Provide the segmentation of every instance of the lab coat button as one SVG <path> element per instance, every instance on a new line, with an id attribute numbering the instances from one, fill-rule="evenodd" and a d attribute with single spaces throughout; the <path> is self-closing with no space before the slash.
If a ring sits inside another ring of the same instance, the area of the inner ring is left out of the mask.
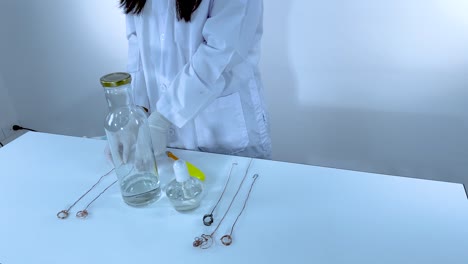
<path id="1" fill-rule="evenodd" d="M 162 92 L 166 92 L 167 88 L 165 84 L 162 84 L 160 87 Z"/>
<path id="2" fill-rule="evenodd" d="M 160 35 L 160 40 L 163 41 L 165 40 L 165 34 L 164 33 Z"/>
<path id="3" fill-rule="evenodd" d="M 169 135 L 171 135 L 171 136 L 175 135 L 175 131 L 174 128 L 171 127 L 169 130 Z"/>

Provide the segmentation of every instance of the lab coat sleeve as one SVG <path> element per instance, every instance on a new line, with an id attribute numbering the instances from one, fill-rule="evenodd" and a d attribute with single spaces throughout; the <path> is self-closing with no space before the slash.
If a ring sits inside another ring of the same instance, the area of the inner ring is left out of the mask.
<path id="1" fill-rule="evenodd" d="M 131 86 L 133 92 L 134 104 L 145 107 L 146 109 L 150 109 L 146 86 L 145 78 L 142 65 L 139 47 L 138 45 L 137 34 L 133 15 L 126 15 L 126 28 L 128 44 L 128 52 L 127 71 L 131 74 L 132 78 Z"/>
<path id="2" fill-rule="evenodd" d="M 213 0 L 211 8 L 210 16 L 206 21 L 202 31 L 205 42 L 201 44 L 188 62 L 171 82 L 167 90 L 157 102 L 157 110 L 171 122 L 178 127 L 182 127 L 219 96 L 225 87 L 225 80 L 222 74 L 245 60 L 255 40 L 256 34 L 262 21 L 263 4 L 262 0 Z"/>

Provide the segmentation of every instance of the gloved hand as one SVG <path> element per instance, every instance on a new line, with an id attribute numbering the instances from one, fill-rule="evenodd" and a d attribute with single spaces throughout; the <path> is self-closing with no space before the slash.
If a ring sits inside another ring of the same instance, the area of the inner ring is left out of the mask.
<path id="1" fill-rule="evenodd" d="M 107 143 L 104 150 L 104 154 L 106 158 L 106 161 L 113 165 L 114 165 L 112 154 L 108 143 Z"/>
<path id="2" fill-rule="evenodd" d="M 130 129 L 132 132 L 124 134 L 118 134 L 108 135 L 107 140 L 113 143 L 107 145 L 105 149 L 105 154 L 108 159 L 110 159 L 115 166 L 120 166 L 122 163 L 125 164 L 131 159 L 134 159 L 133 155 L 135 152 L 135 147 L 137 142 L 137 138 L 138 128 L 136 125 L 132 125 Z M 116 156 L 113 155 L 116 154 Z"/>
<path id="3" fill-rule="evenodd" d="M 118 154 L 114 160 L 112 153 L 108 143 L 104 150 L 107 161 L 117 167 L 127 164 L 129 162 L 133 162 L 136 170 L 141 171 L 147 170 L 147 168 L 151 168 L 151 164 L 154 163 L 153 159 L 154 157 L 150 147 L 147 144 L 148 141 L 146 140 L 150 138 L 150 131 L 146 129 L 140 129 L 136 126 L 131 130 L 134 132 L 124 135 L 116 134 L 111 136 L 111 141 L 118 143 L 113 152 Z M 137 136 L 134 134 L 137 133 Z"/>
<path id="4" fill-rule="evenodd" d="M 167 119 L 158 112 L 155 111 L 149 116 L 148 121 L 150 130 L 154 153 L 155 157 L 165 153 L 167 145 L 167 133 L 169 128 L 171 124 Z"/>

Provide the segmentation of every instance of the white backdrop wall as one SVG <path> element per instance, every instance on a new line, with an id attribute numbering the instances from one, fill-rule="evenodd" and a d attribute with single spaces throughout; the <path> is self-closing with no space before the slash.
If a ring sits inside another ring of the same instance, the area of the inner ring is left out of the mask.
<path id="1" fill-rule="evenodd" d="M 265 31 L 262 68 L 273 120 L 272 126 L 275 157 L 284 160 L 342 168 L 380 172 L 389 174 L 467 182 L 468 159 L 468 0 L 397 0 L 313 1 L 295 0 L 291 1 L 265 1 Z"/>
<path id="2" fill-rule="evenodd" d="M 106 73 L 125 70 L 126 61 L 125 22 L 116 0 L 96 1 L 92 0 L 72 1 L 52 0 L 38 1 L 16 0 L 2 0 L 1 23 L 7 25 L 6 33 L 2 33 L 2 40 L 7 42 L 7 47 L 1 50 L 2 61 L 0 70 L 9 89 L 20 122 L 25 126 L 41 131 L 71 135 L 89 136 L 104 135 L 103 122 L 107 109 L 102 88 L 98 79 Z"/>
<path id="3" fill-rule="evenodd" d="M 361 0 L 349 1 L 265 0 L 263 52 L 261 66 L 272 123 L 273 159 L 278 160 L 389 174 L 460 182 L 465 180 L 468 169 L 468 0 Z M 18 120 L 25 126 L 48 132 L 80 136 L 95 136 L 103 134 L 102 123 L 106 110 L 105 100 L 98 82 L 99 77 L 108 72 L 125 70 L 126 48 L 124 18 L 117 6 L 117 0 L 91 0 L 73 1 L 47 0 L 41 1 L 3 0 L 0 21 L 2 25 L 1 73 L 11 98 Z"/>

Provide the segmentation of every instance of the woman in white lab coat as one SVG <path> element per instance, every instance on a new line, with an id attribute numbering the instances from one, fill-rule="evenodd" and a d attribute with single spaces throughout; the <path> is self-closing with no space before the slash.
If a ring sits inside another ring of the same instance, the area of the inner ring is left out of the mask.
<path id="1" fill-rule="evenodd" d="M 271 142 L 269 128 L 269 119 L 266 109 L 258 66 L 262 31 L 263 1 L 257 0 L 120 0 L 121 6 L 127 15 L 127 36 L 129 45 L 128 70 L 132 75 L 132 84 L 135 103 L 148 109 L 151 114 L 149 120 L 153 139 L 167 135 L 167 143 L 168 147 L 261 158 L 271 158 Z M 162 151 L 161 147 L 155 144 L 155 152 Z"/>

